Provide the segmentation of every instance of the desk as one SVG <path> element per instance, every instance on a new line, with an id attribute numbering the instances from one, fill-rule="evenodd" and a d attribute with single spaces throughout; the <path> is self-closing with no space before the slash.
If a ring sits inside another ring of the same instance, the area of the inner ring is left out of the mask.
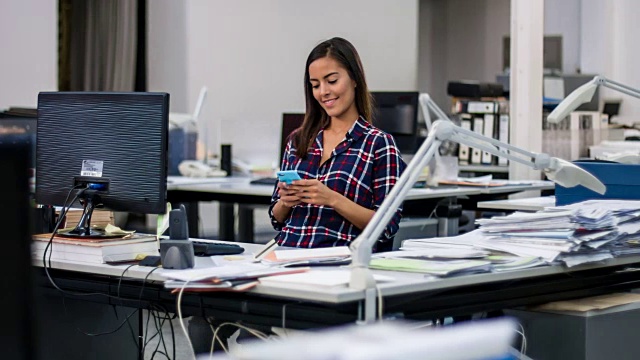
<path id="1" fill-rule="evenodd" d="M 258 205 L 266 206 L 270 204 L 273 187 L 266 185 L 256 185 L 250 184 L 250 177 L 233 177 L 192 179 L 180 177 L 169 177 L 167 189 L 169 201 L 173 203 L 192 203 L 188 206 L 189 232 L 193 236 L 199 236 L 197 219 L 198 215 L 197 202 L 204 201 L 220 201 L 219 223 L 220 229 L 219 238 L 226 240 L 253 241 L 254 235 L 253 231 L 254 225 L 253 206 Z M 446 186 L 425 189 L 415 188 L 410 190 L 405 200 L 405 208 L 424 208 L 424 201 L 437 201 L 443 199 L 453 199 L 464 197 L 463 206 L 468 209 L 475 209 L 478 201 L 491 200 L 505 197 L 513 193 L 529 190 L 547 190 L 554 189 L 554 184 L 549 181 L 535 181 L 527 184 L 516 182 L 518 184 L 493 187 L 452 187 Z M 234 233 L 235 225 L 234 206 L 238 204 L 238 238 Z M 427 212 L 423 210 L 426 217 Z"/>
<path id="2" fill-rule="evenodd" d="M 417 320 L 424 320 L 489 311 L 620 291 L 640 287 L 640 277 L 636 271 L 619 271 L 628 266 L 640 267 L 640 257 L 626 257 L 595 264 L 586 264 L 569 270 L 559 266 L 552 266 L 492 274 L 479 274 L 443 279 L 428 277 L 414 273 L 375 271 L 373 272 L 395 277 L 395 281 L 379 284 L 385 315 Z M 184 293 L 181 309 L 184 316 L 211 316 L 220 321 L 240 321 L 250 324 L 298 329 L 319 328 L 355 322 L 362 317 L 364 306 L 364 292 L 350 289 L 345 286 L 323 287 L 299 284 L 261 285 L 245 293 Z M 67 261 L 53 261 L 51 272 L 58 285 L 67 290 L 84 293 L 93 292 L 119 294 L 121 299 L 110 299 L 103 296 L 76 297 L 66 296 L 67 301 L 91 302 L 94 306 L 63 317 L 66 323 L 73 322 L 79 317 L 97 327 L 112 329 L 114 326 L 105 326 L 104 322 L 113 320 L 114 316 L 108 312 L 115 305 L 127 308 L 146 308 L 152 305 L 176 313 L 176 297 L 163 288 L 160 275 L 153 273 L 143 282 L 151 268 L 135 266 L 128 270 L 125 279 L 119 279 L 126 266 L 114 266 L 102 264 L 84 264 Z M 41 271 L 36 271 L 39 290 L 51 309 L 59 295 Z M 197 257 L 196 267 L 211 266 L 212 262 L 207 258 Z M 46 326 L 49 332 L 56 331 L 65 324 L 50 321 Z M 111 341 L 130 342 L 130 337 L 123 336 L 117 340 L 101 337 L 104 347 Z M 47 343 L 49 352 L 68 351 L 56 343 Z M 254 244 L 243 244 L 249 254 L 258 251 L 262 246 Z M 69 339 L 74 335 L 82 337 L 72 327 Z M 42 260 L 34 260 L 34 264 L 41 268 Z M 117 333 L 129 335 L 126 328 Z"/>
<path id="3" fill-rule="evenodd" d="M 195 180 L 191 183 L 177 179 L 168 183 L 168 193 L 169 201 L 173 203 L 193 203 L 189 210 L 189 233 L 197 237 L 198 231 L 197 221 L 198 216 L 196 203 L 202 201 L 220 201 L 219 223 L 220 227 L 219 239 L 236 240 L 234 233 L 235 224 L 234 213 L 234 205 L 239 204 L 238 215 L 238 226 L 239 232 L 238 241 L 252 241 L 254 236 L 253 206 L 258 205 L 269 205 L 273 190 L 273 186 L 250 184 L 250 178 L 244 177 L 228 177 L 224 178 L 203 179 L 202 182 Z M 421 189 L 419 188 L 411 189 L 405 201 L 418 201 L 450 198 L 454 199 L 461 196 L 481 194 L 483 190 L 471 187 L 444 187 L 440 188 Z"/>

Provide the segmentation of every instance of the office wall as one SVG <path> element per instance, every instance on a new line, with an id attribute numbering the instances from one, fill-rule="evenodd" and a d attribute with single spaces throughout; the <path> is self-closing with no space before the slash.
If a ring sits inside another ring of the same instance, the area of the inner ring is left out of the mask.
<path id="1" fill-rule="evenodd" d="M 581 66 L 584 73 L 591 73 L 598 74 L 640 90 L 640 68 L 638 64 L 640 57 L 640 49 L 638 45 L 638 25 L 640 21 L 640 2 L 631 0 L 614 0 L 605 2 L 594 0 L 581 0 L 581 30 Z M 619 115 L 615 120 L 620 123 L 630 124 L 636 122 L 640 122 L 640 99 L 624 95 L 619 92 L 604 88 L 601 93 L 601 99 L 613 98 L 623 100 Z"/>
<path id="2" fill-rule="evenodd" d="M 147 3 L 148 17 L 147 35 L 148 33 L 147 53 L 148 67 L 147 65 L 148 87 L 154 91 L 163 91 L 170 93 L 170 108 L 172 112 L 192 112 L 193 108 L 188 108 L 187 93 L 187 36 L 186 5 L 185 1 L 165 0 L 154 0 Z"/>
<path id="3" fill-rule="evenodd" d="M 418 64 L 419 90 L 428 92 L 443 109 L 448 109 L 450 99 L 446 94 L 447 82 L 451 80 L 464 80 L 495 81 L 496 75 L 502 72 L 502 38 L 510 32 L 510 9 L 509 0 L 420 0 L 419 37 L 419 57 Z"/>
<path id="4" fill-rule="evenodd" d="M 58 30 L 57 1 L 47 0 L 22 0 L 18 1 L 0 1 L 0 110 L 10 106 L 37 107 L 37 92 L 44 90 L 57 90 L 57 38 Z"/>
<path id="5" fill-rule="evenodd" d="M 544 0 L 544 35 L 561 35 L 563 39 L 563 53 L 562 66 L 563 73 L 570 74 L 578 73 L 580 69 L 580 48 L 581 44 L 580 37 L 580 32 L 581 0 Z"/>
<path id="6" fill-rule="evenodd" d="M 172 40 L 161 49 L 150 49 L 149 64 L 149 90 L 168 89 L 179 92 L 186 88 L 187 109 L 193 109 L 201 85 L 206 85 L 210 90 L 202 113 L 203 127 L 211 134 L 210 145 L 218 149 L 220 141 L 232 143 L 235 157 L 256 163 L 270 164 L 278 159 L 281 115 L 283 111 L 300 111 L 304 110 L 303 83 L 304 64 L 309 51 L 320 41 L 333 36 L 342 36 L 351 41 L 359 51 L 363 61 L 371 90 L 415 90 L 417 86 L 417 1 L 357 0 L 348 1 L 330 0 L 321 3 L 290 0 L 252 1 L 248 0 L 232 1 L 192 0 L 176 4 L 170 1 L 149 1 L 150 14 L 156 14 L 149 24 L 164 25 L 165 30 L 150 33 L 149 43 L 162 48 L 162 38 L 172 31 Z M 171 54 L 179 66 L 177 71 L 182 72 L 182 63 L 176 54 L 186 50 L 186 77 L 163 74 L 172 61 L 151 54 Z M 159 16 L 176 10 L 179 14 L 184 10 L 186 14 L 186 33 L 182 35 L 181 18 L 174 24 L 171 16 Z M 180 35 L 184 40 L 184 44 L 179 44 Z"/>

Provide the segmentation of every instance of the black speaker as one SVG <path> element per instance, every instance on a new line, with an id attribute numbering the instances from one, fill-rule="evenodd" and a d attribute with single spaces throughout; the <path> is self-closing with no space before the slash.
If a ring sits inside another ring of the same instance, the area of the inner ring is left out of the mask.
<path id="1" fill-rule="evenodd" d="M 169 234 L 171 240 L 189 240 L 188 221 L 185 206 L 181 204 L 179 209 L 175 209 L 170 211 L 169 218 Z"/>
<path id="2" fill-rule="evenodd" d="M 230 144 L 225 144 L 221 145 L 221 152 L 220 169 L 225 171 L 227 172 L 227 176 L 232 176 L 232 149 Z"/>

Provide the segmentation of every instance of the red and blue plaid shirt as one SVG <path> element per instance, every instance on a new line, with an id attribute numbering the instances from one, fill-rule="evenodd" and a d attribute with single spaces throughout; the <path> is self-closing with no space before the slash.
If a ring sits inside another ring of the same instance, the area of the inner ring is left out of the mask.
<path id="1" fill-rule="evenodd" d="M 360 117 L 346 135 L 345 139 L 336 146 L 330 158 L 324 163 L 320 164 L 323 151 L 323 130 L 320 131 L 310 148 L 306 159 L 300 159 L 295 154 L 296 150 L 291 141 L 286 145 L 281 170 L 296 170 L 303 179 L 318 179 L 328 187 L 365 208 L 376 210 L 396 183 L 406 166 L 392 136 L 376 128 Z M 362 231 L 349 222 L 335 210 L 329 207 L 302 203 L 293 207 L 289 217 L 282 224 L 274 218 L 272 210 L 279 197 L 279 190 L 276 185 L 272 198 L 269 213 L 273 227 L 280 233 L 275 237 L 279 245 L 304 248 L 342 246 L 349 245 Z M 398 230 L 401 214 L 401 207 L 396 212 L 379 240 L 390 241 Z"/>

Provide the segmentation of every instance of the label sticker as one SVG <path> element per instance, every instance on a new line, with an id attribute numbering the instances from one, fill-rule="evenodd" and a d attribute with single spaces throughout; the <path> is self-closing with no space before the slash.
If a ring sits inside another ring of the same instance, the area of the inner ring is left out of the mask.
<path id="1" fill-rule="evenodd" d="M 82 165 L 81 177 L 82 176 L 102 177 L 103 167 L 103 161 L 91 160 L 83 160 Z"/>

